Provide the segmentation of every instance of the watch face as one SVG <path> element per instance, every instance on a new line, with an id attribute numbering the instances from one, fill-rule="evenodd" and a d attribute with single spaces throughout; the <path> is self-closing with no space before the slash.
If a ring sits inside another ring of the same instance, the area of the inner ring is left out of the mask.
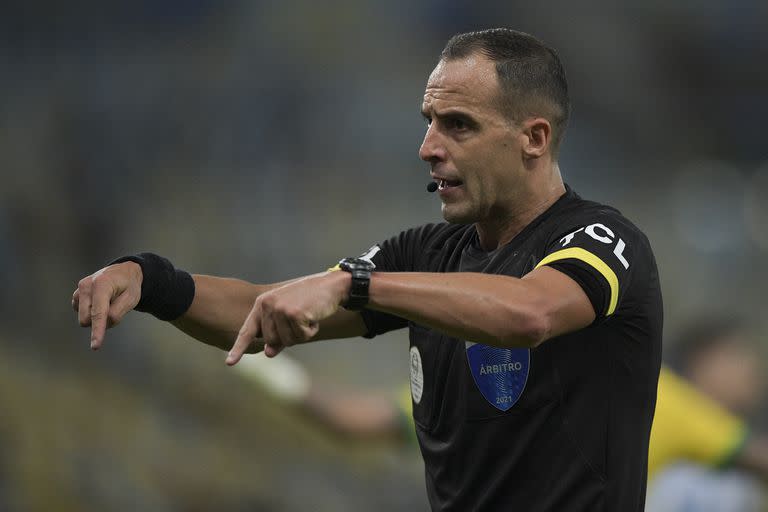
<path id="1" fill-rule="evenodd" d="M 375 264 L 367 260 L 359 258 L 346 258 L 340 261 L 340 268 L 347 270 L 367 270 L 371 271 L 375 268 Z"/>

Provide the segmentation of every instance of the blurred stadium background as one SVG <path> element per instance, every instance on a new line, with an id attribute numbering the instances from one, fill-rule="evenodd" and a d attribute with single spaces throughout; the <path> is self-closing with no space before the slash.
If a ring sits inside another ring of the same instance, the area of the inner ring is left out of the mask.
<path id="1" fill-rule="evenodd" d="M 226 369 L 222 353 L 187 340 L 170 327 L 135 314 L 109 335 L 104 350 L 93 354 L 68 304 L 77 281 L 120 254 L 150 249 L 191 270 L 270 282 L 321 269 L 407 227 L 439 219 L 438 198 L 426 195 L 427 167 L 416 157 L 424 126 L 418 111 L 425 81 L 446 39 L 456 32 L 502 24 L 533 33 L 559 49 L 569 75 L 574 111 L 560 161 L 567 182 L 583 195 L 616 205 L 646 231 L 654 245 L 663 279 L 668 335 L 684 320 L 703 310 L 734 311 L 765 325 L 768 243 L 768 148 L 765 137 L 768 92 L 768 4 L 759 0 L 663 2 L 488 2 L 467 0 L 286 2 L 189 0 L 96 3 L 34 0 L 0 3 L 0 373 L 0 511 L 154 510 L 158 511 L 249 510 L 426 510 L 421 463 L 415 451 L 350 441 L 317 429 Z M 407 379 L 406 337 L 401 333 L 376 339 L 323 343 L 291 351 L 325 386 L 394 391 Z"/>

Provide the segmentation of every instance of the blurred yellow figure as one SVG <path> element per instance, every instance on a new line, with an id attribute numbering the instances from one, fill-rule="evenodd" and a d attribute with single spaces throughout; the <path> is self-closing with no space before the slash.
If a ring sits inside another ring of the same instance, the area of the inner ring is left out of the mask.
<path id="1" fill-rule="evenodd" d="M 746 328 L 733 320 L 703 317 L 687 328 L 673 349 L 677 353 L 674 359 L 681 376 L 663 368 L 660 376 L 656 409 L 649 449 L 649 480 L 646 512 L 764 512 L 764 492 L 758 477 L 765 479 L 768 474 L 768 445 L 765 438 L 750 432 L 745 423 L 759 410 L 763 401 L 765 384 L 764 369 L 760 352 Z"/>
<path id="2" fill-rule="evenodd" d="M 658 472 L 669 464 L 684 460 L 698 463 L 715 468 L 728 465 L 744 446 L 747 439 L 748 430 L 744 422 L 727 411 L 670 370 L 663 367 L 660 374 L 656 410 L 650 439 L 648 477 L 651 482 Z"/>

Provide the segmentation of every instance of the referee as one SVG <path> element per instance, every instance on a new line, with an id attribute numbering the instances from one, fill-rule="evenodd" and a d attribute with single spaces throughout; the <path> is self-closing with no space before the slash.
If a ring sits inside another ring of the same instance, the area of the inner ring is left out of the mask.
<path id="1" fill-rule="evenodd" d="M 616 209 L 583 199 L 563 183 L 556 158 L 570 110 L 565 72 L 555 51 L 530 35 L 507 29 L 493 29 L 457 35 L 448 42 L 427 82 L 421 111 L 428 125 L 419 156 L 431 165 L 431 177 L 441 200 L 445 222 L 408 229 L 325 272 L 278 284 L 257 285 L 238 280 L 190 274 L 174 268 L 169 261 L 151 253 L 126 256 L 80 281 L 72 300 L 82 326 L 91 326 L 91 347 L 101 347 L 106 330 L 134 308 L 168 321 L 200 341 L 230 350 L 226 362 L 235 365 L 245 351 L 263 350 L 270 358 L 291 345 L 323 339 L 375 335 L 407 326 L 409 330 L 413 415 L 425 464 L 428 495 L 434 511 L 643 511 L 645 495 L 648 445 L 660 365 L 662 302 L 654 257 L 647 238 Z"/>

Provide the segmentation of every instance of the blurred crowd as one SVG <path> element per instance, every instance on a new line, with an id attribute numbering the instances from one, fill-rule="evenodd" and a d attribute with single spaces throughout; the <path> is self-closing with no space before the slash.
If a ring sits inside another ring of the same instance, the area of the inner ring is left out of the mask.
<path id="1" fill-rule="evenodd" d="M 768 147 L 764 139 L 768 93 L 768 4 L 757 0 L 665 2 L 497 2 L 468 0 L 287 2 L 194 0 L 113 2 L 15 0 L 0 5 L 0 379 L 0 429 L 0 510 L 210 510 L 207 499 L 222 504 L 217 510 L 306 510 L 286 474 L 303 481 L 319 510 L 426 509 L 417 457 L 359 446 L 297 425 L 300 420 L 245 387 L 223 367 L 223 354 L 185 342 L 176 332 L 133 315 L 131 328 L 115 331 L 101 354 L 88 354 L 86 337 L 68 307 L 77 279 L 121 254 L 152 249 L 191 271 L 271 282 L 322 269 L 405 228 L 439 219 L 438 200 L 425 192 L 429 169 L 416 156 L 424 128 L 419 111 L 424 84 L 447 37 L 459 31 L 502 25 L 533 33 L 559 50 L 568 73 L 574 110 L 559 162 L 566 181 L 582 195 L 617 206 L 646 232 L 654 247 L 661 272 L 668 332 L 702 311 L 736 312 L 750 319 L 765 333 L 765 297 L 768 281 Z M 400 332 L 371 342 L 357 340 L 292 350 L 319 378 L 363 389 L 394 388 L 407 379 L 406 339 Z"/>

